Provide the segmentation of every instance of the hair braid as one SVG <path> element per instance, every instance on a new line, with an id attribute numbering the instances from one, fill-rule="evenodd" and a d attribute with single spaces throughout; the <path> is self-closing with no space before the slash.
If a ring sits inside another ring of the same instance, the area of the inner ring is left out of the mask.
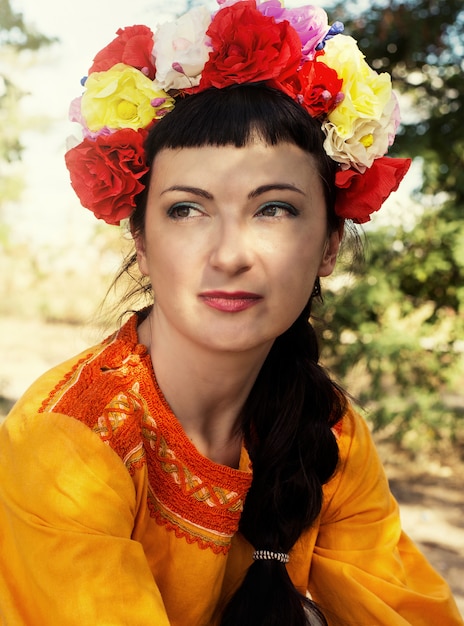
<path id="1" fill-rule="evenodd" d="M 331 428 L 341 417 L 344 409 L 344 396 L 318 364 L 319 352 L 315 333 L 308 320 L 309 304 L 293 325 L 275 341 L 244 408 L 242 426 L 245 441 L 253 466 L 253 482 L 247 497 L 240 525 L 241 532 L 255 548 L 284 552 L 289 552 L 305 529 L 309 528 L 319 514 L 322 504 L 322 485 L 329 480 L 338 463 L 338 447 Z M 276 561 L 255 561 L 250 567 L 244 580 L 224 611 L 221 626 L 304 626 L 309 623 L 326 624 L 325 619 L 315 604 L 300 594 L 293 585 L 283 564 Z"/>

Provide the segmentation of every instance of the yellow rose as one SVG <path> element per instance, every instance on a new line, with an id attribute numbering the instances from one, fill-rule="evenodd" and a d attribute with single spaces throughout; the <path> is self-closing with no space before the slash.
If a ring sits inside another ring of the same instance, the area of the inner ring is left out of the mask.
<path id="1" fill-rule="evenodd" d="M 338 35 L 327 41 L 320 60 L 337 71 L 338 76 L 343 79 L 342 91 L 345 99 L 329 114 L 328 118 L 335 128 L 338 135 L 345 140 L 353 136 L 355 127 L 359 126 L 358 119 L 362 119 L 379 121 L 382 117 L 391 100 L 392 90 L 390 76 L 386 73 L 378 74 L 367 64 L 353 37 Z M 370 138 L 366 137 L 364 141 L 369 142 Z"/>
<path id="2" fill-rule="evenodd" d="M 147 127 L 153 119 L 158 119 L 174 107 L 174 101 L 158 85 L 156 81 L 152 81 L 138 70 L 130 66 L 121 63 L 114 66 L 108 71 L 90 73 L 85 84 L 86 90 L 82 97 L 81 106 L 82 117 L 90 131 L 96 132 L 106 127 L 113 130 L 128 128 L 135 130 Z"/>

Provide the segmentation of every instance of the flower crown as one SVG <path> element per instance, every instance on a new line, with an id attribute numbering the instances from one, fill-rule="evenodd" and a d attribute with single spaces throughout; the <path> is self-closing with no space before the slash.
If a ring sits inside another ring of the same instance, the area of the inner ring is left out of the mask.
<path id="1" fill-rule="evenodd" d="M 109 224 L 116 224 L 130 216 L 135 207 L 135 198 L 144 188 L 141 178 L 148 171 L 143 144 L 149 129 L 174 108 L 177 98 L 212 87 L 221 88 L 234 84 L 263 82 L 286 93 L 320 121 L 325 138 L 324 150 L 339 166 L 336 173 L 337 198 L 335 210 L 339 216 L 360 223 L 366 222 L 398 186 L 409 168 L 410 160 L 384 157 L 393 141 L 399 124 L 399 108 L 388 74 L 375 72 L 366 62 L 354 39 L 343 34 L 343 25 L 337 21 L 330 27 L 325 10 L 310 5 L 297 8 L 284 8 L 278 0 L 218 0 L 221 6 L 213 14 L 205 7 L 195 7 L 174 21 L 160 25 L 154 34 L 147 26 L 131 26 L 117 31 L 117 37 L 97 54 L 84 82 L 85 92 L 71 104 L 70 119 L 82 125 L 83 139 L 68 149 L 65 159 L 73 187 L 83 205 Z"/>

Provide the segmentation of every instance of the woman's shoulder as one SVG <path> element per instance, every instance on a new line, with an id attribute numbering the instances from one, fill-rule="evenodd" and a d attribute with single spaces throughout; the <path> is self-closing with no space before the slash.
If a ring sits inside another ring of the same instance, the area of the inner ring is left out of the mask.
<path id="1" fill-rule="evenodd" d="M 324 487 L 325 503 L 327 507 L 340 492 L 348 493 L 351 489 L 356 490 L 361 483 L 366 483 L 367 477 L 369 483 L 374 483 L 382 486 L 382 492 L 387 492 L 388 488 L 384 471 L 373 440 L 370 427 L 367 421 L 351 403 L 347 403 L 346 409 L 342 418 L 333 430 L 336 437 L 339 450 L 339 461 L 335 472 L 331 479 Z"/>
<path id="2" fill-rule="evenodd" d="M 139 380 L 151 378 L 149 359 L 146 349 L 137 342 L 137 316 L 132 316 L 121 328 L 99 343 L 49 370 L 36 380 L 15 404 L 6 420 L 10 424 L 14 421 L 21 421 L 32 415 L 38 415 L 44 418 L 52 414 L 71 417 L 94 430 L 98 428 L 99 420 L 109 421 L 107 406 L 124 404 L 123 394 L 130 395 Z"/>
<path id="3" fill-rule="evenodd" d="M 351 442 L 354 437 L 359 437 L 371 439 L 370 428 L 367 420 L 355 406 L 347 399 L 345 409 L 342 418 L 334 427 L 334 432 L 339 442 L 339 447 L 341 444 L 342 449 Z"/>

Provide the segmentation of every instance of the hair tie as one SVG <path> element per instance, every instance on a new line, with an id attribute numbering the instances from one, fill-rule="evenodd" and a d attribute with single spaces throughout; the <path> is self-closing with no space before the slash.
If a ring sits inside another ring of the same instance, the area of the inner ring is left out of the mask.
<path id="1" fill-rule="evenodd" d="M 276 560 L 284 564 L 289 562 L 289 555 L 286 553 L 267 550 L 258 550 L 253 553 L 253 558 L 256 562 L 256 560 Z"/>

